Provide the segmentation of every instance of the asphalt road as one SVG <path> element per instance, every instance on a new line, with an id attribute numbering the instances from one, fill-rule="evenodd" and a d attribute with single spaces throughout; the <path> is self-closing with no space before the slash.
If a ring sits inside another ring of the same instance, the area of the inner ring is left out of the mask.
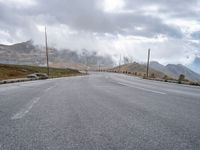
<path id="1" fill-rule="evenodd" d="M 0 149 L 3 150 L 84 150 L 156 150 L 200 150 L 200 88 L 145 80 L 120 74 L 100 73 L 92 73 L 91 75 L 38 81 L 0 85 Z"/>

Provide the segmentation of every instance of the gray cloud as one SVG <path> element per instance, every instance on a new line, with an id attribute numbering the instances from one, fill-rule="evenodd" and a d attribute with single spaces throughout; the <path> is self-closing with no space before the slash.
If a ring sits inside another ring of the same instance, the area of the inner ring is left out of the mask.
<path id="1" fill-rule="evenodd" d="M 195 39 L 200 40 L 200 31 L 195 31 L 197 32 L 192 33 L 192 37 Z"/>
<path id="2" fill-rule="evenodd" d="M 180 19 L 188 22 L 193 21 L 200 23 L 200 4 L 198 0 L 124 0 L 125 5 L 119 10 L 112 12 L 108 12 L 104 11 L 102 6 L 103 0 L 58 0 L 28 0 L 28 2 L 34 1 L 34 4 L 26 5 L 27 2 L 24 0 L 24 3 L 18 3 L 17 0 L 7 1 L 0 0 L 0 41 L 6 41 L 11 42 L 28 40 L 32 38 L 35 41 L 41 42 L 43 39 L 43 33 L 38 30 L 38 25 L 46 25 L 50 28 L 48 31 L 51 39 L 58 45 L 66 46 L 66 48 L 80 48 L 93 49 L 107 51 L 111 49 L 117 53 L 121 47 L 124 47 L 131 50 L 135 47 L 124 46 L 124 41 L 120 43 L 119 35 L 125 38 L 131 36 L 142 37 L 145 39 L 155 39 L 161 35 L 167 38 L 170 41 L 162 43 L 162 48 L 164 52 L 160 51 L 160 53 L 166 53 L 168 43 L 170 43 L 171 52 L 169 50 L 169 56 L 177 47 L 181 48 L 180 46 L 176 46 L 178 43 L 173 41 L 181 41 L 180 43 L 185 43 L 188 34 L 192 35 L 190 40 L 197 39 L 198 35 L 199 35 L 197 31 L 192 31 L 192 33 L 186 33 L 181 23 L 177 22 L 174 24 L 173 19 Z M 159 49 L 160 43 L 153 42 L 154 49 Z M 139 44 L 137 42 L 137 49 L 141 48 L 143 43 Z M 146 42 L 145 48 L 153 43 Z M 75 33 L 70 34 L 70 30 Z M 160 56 L 164 57 L 161 55 L 154 57 L 158 58 Z M 194 55 L 192 51 L 190 55 Z M 185 24 L 189 27 L 191 25 Z M 180 50 L 177 51 L 181 54 Z"/>
<path id="3" fill-rule="evenodd" d="M 9 7 L 1 5 L 1 21 L 1 26 L 5 27 L 4 23 L 12 28 L 19 28 L 23 27 L 24 28 L 28 28 L 33 20 L 43 22 L 43 23 L 54 24 L 60 23 L 65 24 L 77 30 L 82 30 L 91 32 L 104 33 L 119 34 L 117 33 L 124 34 L 134 34 L 144 36 L 153 36 L 157 34 L 165 34 L 169 36 L 176 37 L 182 37 L 182 33 L 179 29 L 172 26 L 169 26 L 163 23 L 161 19 L 157 18 L 154 16 L 147 16 L 141 13 L 139 14 L 121 13 L 123 14 L 113 13 L 108 14 L 104 12 L 97 7 L 96 1 L 92 0 L 86 0 L 82 1 L 76 0 L 67 0 L 53 1 L 41 0 L 37 1 L 38 5 L 28 9 L 16 8 Z M 142 26 L 145 30 L 140 32 L 135 30 L 135 26 Z M 126 29 L 126 31 L 123 30 Z"/>
<path id="4" fill-rule="evenodd" d="M 167 13 L 164 15 L 170 15 L 171 17 L 176 16 L 177 16 L 188 17 L 186 16 L 192 17 L 191 15 L 193 14 L 195 17 L 197 13 L 198 15 L 198 11 L 194 9 L 197 8 L 198 8 L 198 0 L 143 0 L 137 1 L 131 0 L 127 0 L 127 9 L 134 9 L 138 10 L 143 7 L 150 6 L 158 6 L 160 14 L 161 13 Z"/>

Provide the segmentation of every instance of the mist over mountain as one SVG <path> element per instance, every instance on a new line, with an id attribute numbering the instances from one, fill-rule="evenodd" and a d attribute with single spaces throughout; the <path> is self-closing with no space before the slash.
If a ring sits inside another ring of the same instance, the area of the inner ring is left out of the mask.
<path id="1" fill-rule="evenodd" d="M 50 66 L 55 67 L 82 69 L 88 68 L 93 69 L 97 69 L 99 65 L 105 68 L 112 68 L 115 63 L 112 59 L 112 57 L 108 55 L 104 56 L 99 55 L 97 52 L 93 52 L 86 50 L 88 49 L 84 49 L 77 51 L 72 50 L 68 49 L 61 49 L 59 50 L 55 48 L 49 48 L 49 56 Z M 42 66 L 46 64 L 46 54 L 45 47 L 33 44 L 33 41 L 30 40 L 28 41 L 11 45 L 6 45 L 0 44 L 0 63 L 9 64 L 19 64 L 38 65 Z M 200 75 L 191 70 L 185 66 L 178 64 L 180 65 L 169 64 L 165 66 L 155 61 L 150 63 L 150 68 L 152 68 L 151 72 L 160 77 L 167 75 L 174 78 L 178 78 L 180 74 L 184 74 L 187 79 L 194 81 L 200 81 Z M 122 65 L 121 68 L 123 70 L 133 71 L 143 73 L 145 73 L 146 68 L 144 64 L 134 63 L 132 59 L 127 59 L 129 58 L 124 57 L 124 63 L 129 65 Z M 195 69 L 199 69 L 200 63 L 200 59 L 196 58 L 191 68 Z"/>
<path id="2" fill-rule="evenodd" d="M 85 49 L 76 52 L 68 49 L 64 49 L 58 50 L 55 48 L 49 48 L 49 57 L 50 65 L 54 67 L 66 67 L 82 69 L 87 66 L 93 67 L 96 66 L 100 65 L 103 67 L 110 67 L 113 65 L 113 61 L 111 57 L 109 56 L 103 56 L 99 55 L 95 52 L 91 52 Z M 27 41 L 25 42 L 19 43 L 12 45 L 0 45 L 0 63 L 11 64 L 20 64 L 39 65 L 45 65 L 46 61 L 46 52 L 44 47 L 36 45 L 33 44 L 33 41 Z"/>

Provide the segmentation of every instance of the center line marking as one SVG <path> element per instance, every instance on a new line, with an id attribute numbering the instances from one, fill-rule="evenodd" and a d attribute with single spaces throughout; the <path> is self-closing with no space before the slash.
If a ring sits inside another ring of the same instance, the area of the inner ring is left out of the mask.
<path id="1" fill-rule="evenodd" d="M 22 109 L 17 113 L 10 118 L 13 120 L 20 119 L 24 117 L 28 112 L 29 114 L 29 112 L 32 108 L 40 99 L 40 97 L 34 99 L 29 103 L 28 104 L 25 108 Z"/>

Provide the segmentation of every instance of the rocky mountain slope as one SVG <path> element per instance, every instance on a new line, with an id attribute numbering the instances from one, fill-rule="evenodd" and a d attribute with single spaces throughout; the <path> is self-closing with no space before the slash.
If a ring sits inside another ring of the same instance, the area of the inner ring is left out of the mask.
<path id="1" fill-rule="evenodd" d="M 184 74 L 186 78 L 187 79 L 193 81 L 198 81 L 199 83 L 200 79 L 200 75 L 191 70 L 185 66 L 184 66 L 180 64 L 177 65 L 173 64 L 169 64 L 165 66 L 160 64 L 157 62 L 151 62 L 150 64 L 150 68 L 160 71 L 169 76 L 174 78 L 178 78 L 180 74 Z"/>

